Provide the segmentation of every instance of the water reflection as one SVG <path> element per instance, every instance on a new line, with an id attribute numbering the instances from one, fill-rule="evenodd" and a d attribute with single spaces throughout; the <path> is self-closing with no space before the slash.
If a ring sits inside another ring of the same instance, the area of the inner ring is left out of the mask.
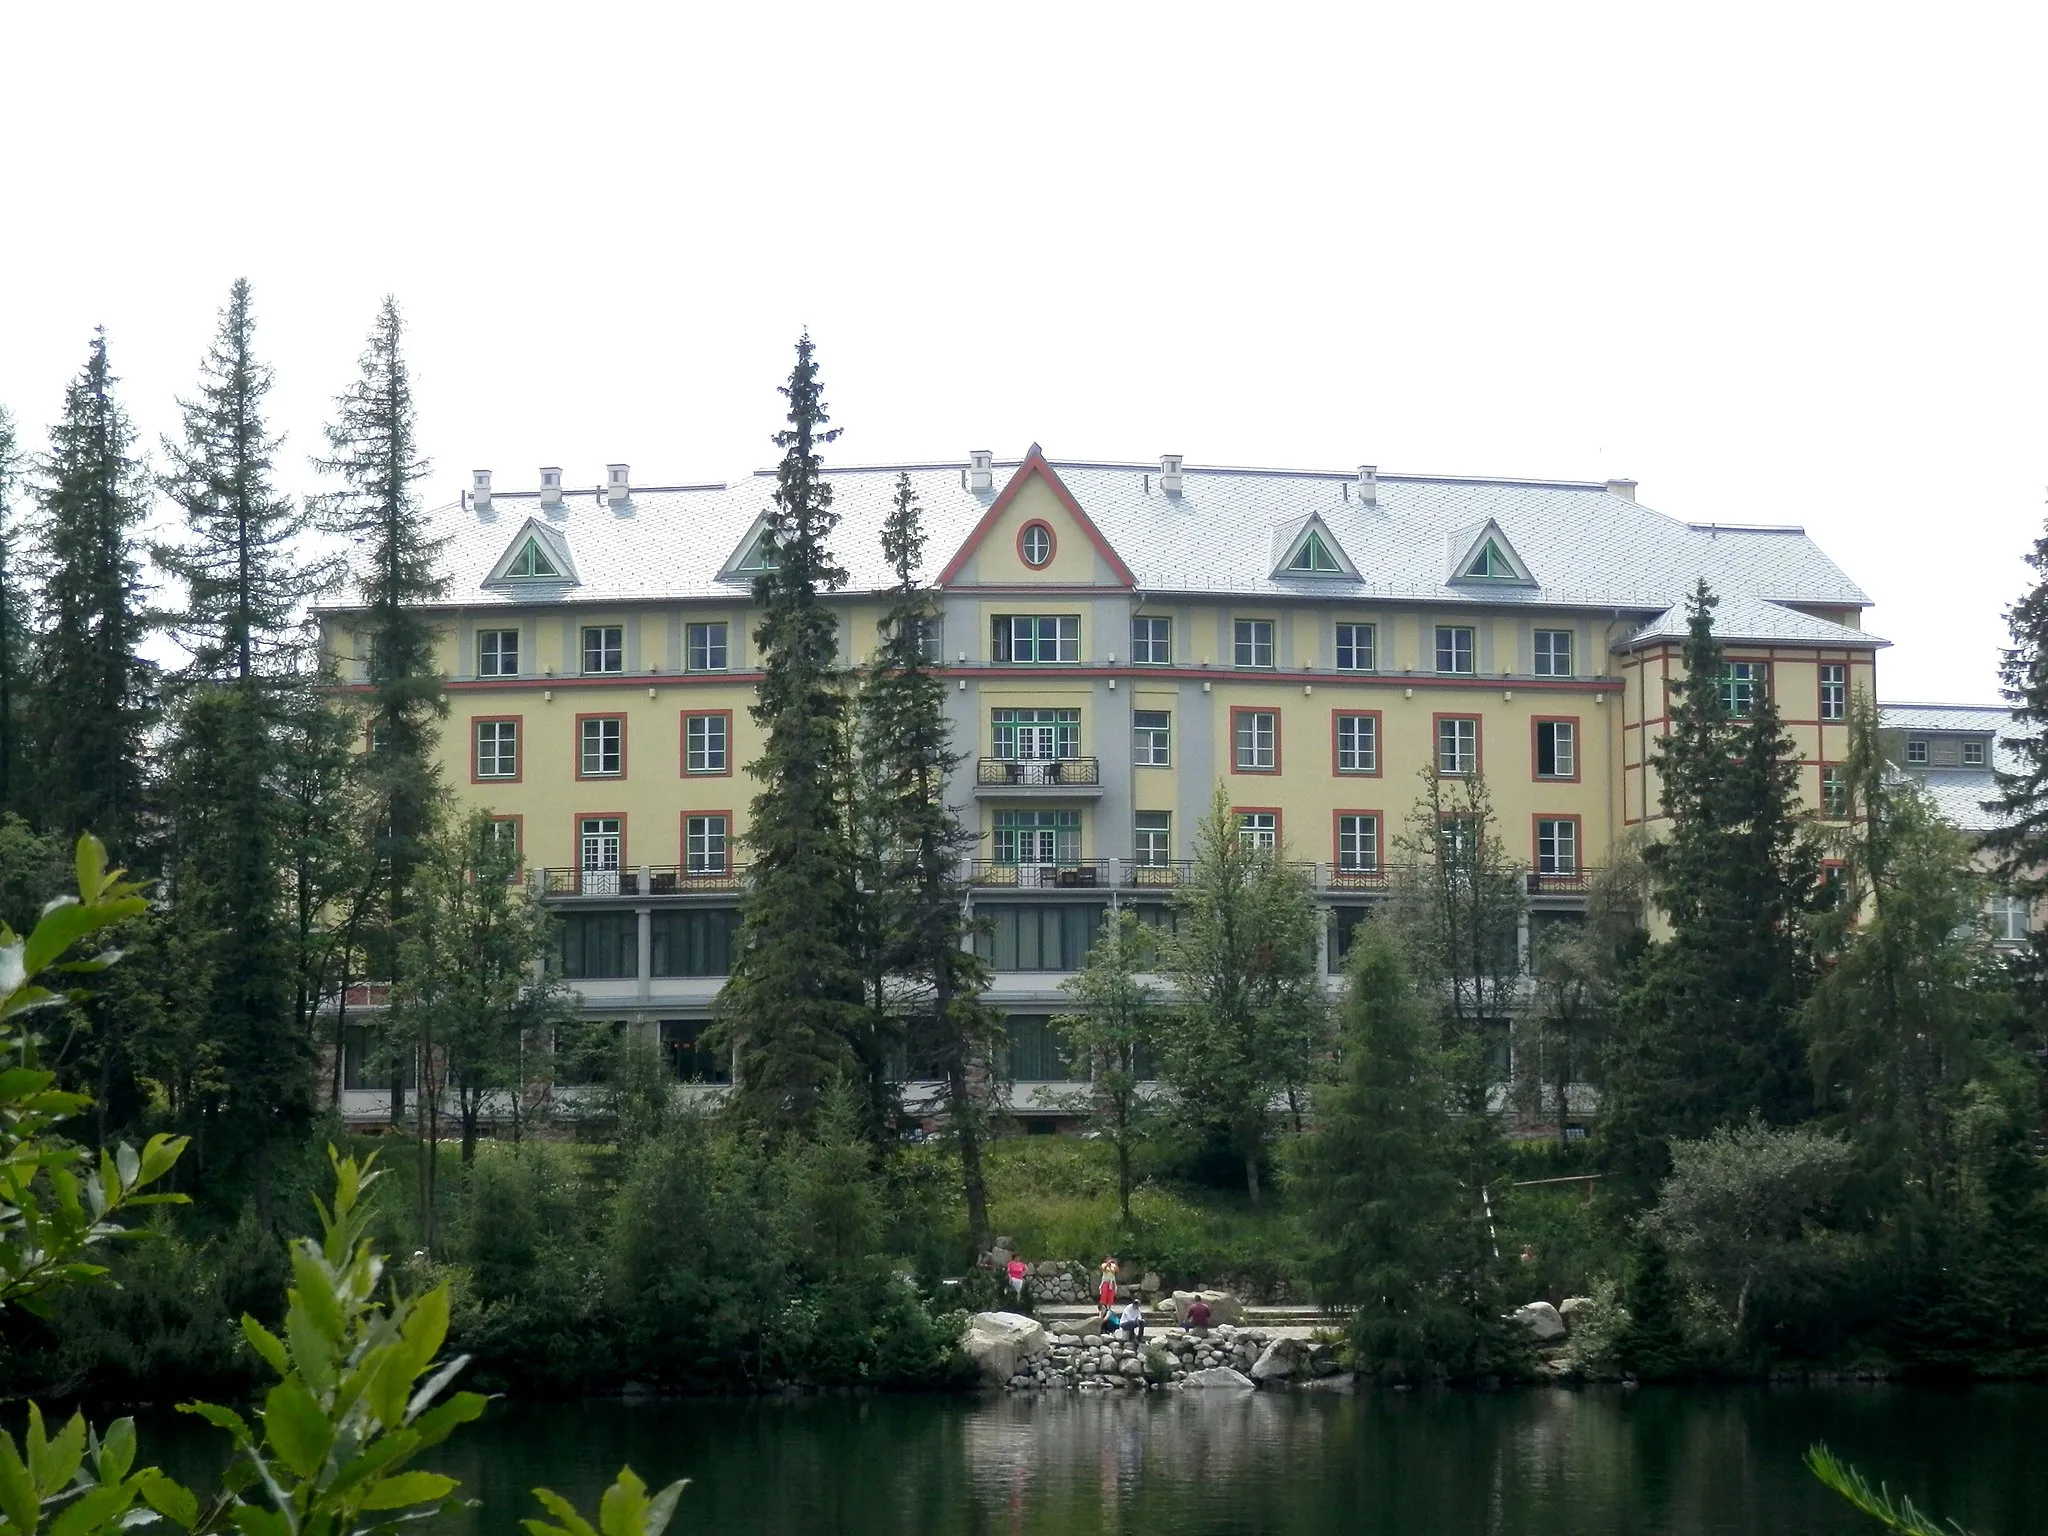
<path id="1" fill-rule="evenodd" d="M 1352 1399 L 1235 1394 L 745 1403 L 499 1405 L 442 1463 L 487 1502 L 468 1536 L 515 1536 L 532 1485 L 544 1482 L 590 1506 L 619 1461 L 630 1461 L 650 1482 L 692 1476 L 677 1536 L 809 1532 L 1015 1536 L 1246 1531 L 1306 1536 L 1377 1536 L 1477 1532 L 1540 1536 L 1687 1536 L 1853 1532 L 1862 1528 L 1799 1468 L 1802 1449 L 1817 1437 L 1987 1536 L 2048 1525 L 2048 1461 L 2032 1453 L 2048 1390 L 1996 1388 L 1950 1394 L 1871 1389 L 1376 1395 Z"/>

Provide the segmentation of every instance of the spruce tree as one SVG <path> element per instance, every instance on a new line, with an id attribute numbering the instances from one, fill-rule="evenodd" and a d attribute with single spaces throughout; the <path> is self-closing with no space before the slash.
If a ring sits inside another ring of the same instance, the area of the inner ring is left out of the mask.
<path id="1" fill-rule="evenodd" d="M 982 1151 L 989 1129 L 991 1071 L 1000 1022 L 981 998 L 990 978 L 986 965 L 965 943 L 969 930 L 961 858 L 976 840 L 946 800 L 947 780 L 965 757 L 953 748 L 945 708 L 945 688 L 926 646 L 940 613 L 935 593 L 920 580 L 926 539 L 917 497 L 907 475 L 900 475 L 882 534 L 882 551 L 896 578 L 882 623 L 881 645 L 861 691 L 858 736 L 868 794 L 864 815 L 877 829 L 878 863 L 867 896 L 884 971 L 910 986 L 905 1041 L 915 1074 L 932 1073 L 945 1085 L 945 1125 L 959 1154 L 972 1253 L 980 1253 L 989 1235 Z"/>
<path id="2" fill-rule="evenodd" d="M 1732 709 L 1723 651 L 1713 631 L 1714 597 L 1703 580 L 1690 598 L 1683 678 L 1672 682 L 1671 728 L 1655 749 L 1668 832 L 1645 851 L 1654 897 L 1670 926 L 1670 936 L 1652 950 L 1641 987 L 1629 1000 L 1605 1075 L 1608 1135 L 1615 1169 L 1643 1188 L 1666 1171 L 1668 1140 L 1699 1137 L 1756 1112 L 1775 1124 L 1792 1122 L 1813 1110 L 1797 1016 L 1813 976 L 1806 922 L 1819 897 L 1819 857 L 1796 808 L 1798 760 L 1767 685 L 1752 687 L 1747 714 Z"/>
<path id="3" fill-rule="evenodd" d="M 404 918 L 411 882 L 438 821 L 443 793 L 434 759 L 438 723 L 449 711 L 442 679 L 435 668 L 435 627 L 421 607 L 444 596 L 448 584 L 436 565 L 442 542 L 432 537 L 416 489 L 430 467 L 417 453 L 415 406 L 402 350 L 403 322 L 394 298 L 386 297 L 371 331 L 356 382 L 336 400 L 337 417 L 325 430 L 332 456 L 315 461 L 315 468 L 343 482 L 325 501 L 325 524 L 330 530 L 357 540 L 365 562 L 355 573 L 364 608 L 357 639 L 368 648 L 370 680 L 368 719 L 370 747 L 365 772 L 376 816 L 375 853 L 382 867 L 385 914 L 393 924 Z"/>
<path id="4" fill-rule="evenodd" d="M 2035 575 L 2034 586 L 2006 611 L 2010 645 L 2003 651 L 2000 670 L 2002 691 L 2018 728 L 2002 740 L 1995 774 L 1998 796 L 1988 807 L 1999 812 L 1999 825 L 1984 838 L 1984 846 L 1998 855 L 2000 875 L 2013 891 L 2037 898 L 2048 893 L 2048 531 L 2043 532 L 2024 559 Z M 2037 969 L 2048 956 L 2037 936 L 2034 960 Z"/>
<path id="5" fill-rule="evenodd" d="M 42 825 L 69 840 L 89 830 L 99 836 L 118 861 L 133 862 L 142 826 L 144 785 L 143 748 L 149 723 L 154 668 L 139 653 L 146 626 L 139 530 L 149 510 L 148 484 L 128 417 L 116 398 L 104 331 L 95 333 L 84 369 L 66 390 L 62 417 L 52 429 L 39 492 L 40 627 L 34 707 Z"/>
<path id="6" fill-rule="evenodd" d="M 301 1133 L 312 1114 L 312 1042 L 294 1009 L 295 953 L 284 897 L 283 845 L 292 711 L 313 704 L 315 678 L 302 630 L 302 606 L 324 582 L 327 568 L 304 555 L 309 513 L 272 485 L 272 457 L 279 441 L 265 427 L 262 408 L 273 377 L 253 351 L 254 319 L 247 280 L 236 281 L 203 364 L 198 395 L 181 403 L 182 435 L 164 442 L 163 490 L 186 514 L 188 541 L 158 549 L 157 561 L 185 584 L 185 603 L 170 623 L 192 658 L 173 683 L 166 792 L 170 918 L 192 951 L 219 1088 L 200 1105 L 196 1161 L 212 1179 L 245 1164 L 253 1171 L 258 1212 L 268 1220 L 270 1144 Z"/>
<path id="7" fill-rule="evenodd" d="M 29 663 L 30 621 L 17 519 L 24 463 L 13 416 L 0 406 L 0 815 L 33 813 L 34 803 L 23 739 L 22 707 L 28 691 L 23 685 Z"/>
<path id="8" fill-rule="evenodd" d="M 863 1013 L 854 854 L 844 796 L 851 779 L 848 702 L 839 668 L 835 621 L 820 599 L 847 580 L 826 545 L 837 520 L 819 449 L 833 440 L 809 335 L 803 334 L 784 394 L 789 425 L 773 439 L 784 451 L 764 535 L 764 565 L 752 592 L 763 613 L 754 634 L 763 669 L 751 715 L 764 732 L 764 749 L 747 770 L 763 787 L 752 800 L 747 834 L 750 875 L 733 971 L 721 996 L 721 1033 L 735 1048 L 734 1106 L 760 1124 L 779 1129 L 807 1127 L 828 1085 L 856 1069 L 851 1041 Z"/>

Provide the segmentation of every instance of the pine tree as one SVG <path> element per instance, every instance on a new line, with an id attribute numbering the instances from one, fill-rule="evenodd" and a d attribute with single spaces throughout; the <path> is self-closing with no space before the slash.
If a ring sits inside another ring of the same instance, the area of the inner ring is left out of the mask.
<path id="1" fill-rule="evenodd" d="M 430 468 L 417 454 L 415 413 L 409 374 L 401 352 L 403 323 L 394 298 L 386 297 L 371 332 L 355 383 L 336 400 L 337 417 L 325 430 L 332 457 L 315 461 L 316 470 L 340 478 L 344 488 L 325 499 L 325 524 L 331 531 L 354 538 L 365 552 L 365 567 L 355 572 L 365 609 L 359 636 L 370 657 L 368 782 L 377 818 L 376 854 L 385 871 L 383 892 L 387 919 L 402 921 L 414 875 L 438 821 L 443 793 L 434 759 L 438 723 L 449 711 L 442 680 L 435 667 L 435 628 L 421 607 L 445 595 L 447 581 L 436 565 L 441 542 L 431 536 L 415 490 Z"/>
<path id="2" fill-rule="evenodd" d="M 142 828 L 144 784 L 143 749 L 149 723 L 153 669 L 138 651 L 145 631 L 142 569 L 137 534 L 150 506 L 144 466 L 133 453 L 134 430 L 117 400 L 103 331 L 95 333 L 84 370 L 66 391 L 62 419 L 51 429 L 51 450 L 44 462 L 39 533 L 40 625 L 34 705 L 42 824 L 68 840 L 90 830 L 122 861 L 133 862 Z"/>
<path id="3" fill-rule="evenodd" d="M 1984 846 L 1999 855 L 1999 874 L 2014 891 L 2037 898 L 2048 893 L 2048 531 L 2044 531 L 2025 558 L 2036 579 L 2034 585 L 2006 614 L 2011 643 L 2003 652 L 2000 670 L 2002 689 L 2017 728 L 2001 742 L 1996 770 L 1998 827 L 1984 838 Z M 2037 946 L 2035 961 L 2041 963 L 2045 953 Z"/>
<path id="4" fill-rule="evenodd" d="M 1670 936 L 1652 950 L 1642 986 L 1630 997 L 1604 1073 L 1611 1166 L 1642 1189 L 1663 1175 L 1670 1139 L 1695 1138 L 1757 1112 L 1773 1123 L 1794 1122 L 1814 1106 L 1796 1017 L 1813 977 L 1806 922 L 1820 896 L 1818 855 L 1796 808 L 1798 757 L 1767 686 L 1752 686 L 1746 714 L 1738 712 L 1712 619 L 1716 601 L 1703 580 L 1689 600 L 1689 633 L 1684 649 L 1685 677 L 1672 683 L 1671 726 L 1655 752 L 1669 832 L 1645 851 L 1655 898 L 1670 925 Z"/>
<path id="5" fill-rule="evenodd" d="M 734 1104 L 744 1115 L 773 1128 L 807 1127 L 828 1084 L 857 1068 L 851 1042 L 863 1016 L 853 847 L 843 796 L 852 776 L 847 699 L 840 676 L 834 618 L 819 599 L 847 581 L 826 545 L 837 520 L 819 449 L 833 439 L 808 333 L 797 343 L 797 360 L 786 386 L 788 428 L 774 438 L 784 452 L 764 536 L 765 567 L 755 580 L 753 596 L 764 612 L 753 636 L 762 659 L 762 677 L 750 712 L 765 734 L 763 752 L 746 770 L 764 786 L 753 799 L 745 842 L 750 854 L 750 877 L 733 971 L 721 996 L 721 1033 L 736 1049 Z"/>
<path id="6" fill-rule="evenodd" d="M 940 615 L 935 593 L 920 580 L 925 545 L 921 509 L 907 475 L 901 475 L 882 533 L 882 551 L 896 578 L 882 623 L 881 645 L 861 691 L 858 732 L 865 782 L 871 786 L 861 813 L 875 826 L 878 858 L 867 900 L 881 970 L 910 989 L 905 1045 L 919 1075 L 929 1071 L 945 1085 L 945 1122 L 959 1156 L 971 1251 L 979 1254 L 989 1237 L 982 1149 L 989 1132 L 991 1071 L 1000 1022 L 981 998 L 990 980 L 987 966 L 965 943 L 970 930 L 960 860 L 976 839 L 945 799 L 949 777 L 965 758 L 952 747 L 944 688 L 927 647 Z"/>
<path id="7" fill-rule="evenodd" d="M 0 814 L 33 812 L 34 802 L 27 755 L 23 749 L 23 705 L 28 690 L 23 686 L 29 664 L 30 620 L 16 515 L 22 482 L 23 462 L 13 416 L 0 406 Z"/>
<path id="8" fill-rule="evenodd" d="M 1162 966 L 1182 997 L 1179 1019 L 1166 1044 L 1164 1067 L 1180 1113 L 1193 1124 L 1225 1136 L 1244 1167 L 1248 1197 L 1256 1204 L 1275 1100 L 1289 1084 L 1304 1082 L 1322 1031 L 1324 1000 L 1316 966 L 1318 914 L 1308 880 L 1275 849 L 1258 847 L 1243 835 L 1221 785 L 1198 829 L 1192 879 L 1175 894 L 1176 928 L 1160 939 Z"/>
<path id="9" fill-rule="evenodd" d="M 247 280 L 236 281 L 203 365 L 198 397 L 182 402 L 182 437 L 164 442 L 163 490 L 185 513 L 190 540 L 157 549 L 158 562 L 185 584 L 185 604 L 170 624 L 192 656 L 174 682 L 166 786 L 171 913 L 204 983 L 198 1000 L 220 1085 L 200 1108 L 196 1161 L 212 1179 L 246 1162 L 253 1170 L 258 1211 L 267 1222 L 269 1150 L 274 1139 L 300 1134 L 312 1114 L 312 1042 L 294 1007 L 295 953 L 284 897 L 283 845 L 292 712 L 317 705 L 309 649 L 303 644 L 302 606 L 326 581 L 330 569 L 303 554 L 310 514 L 272 486 L 272 458 L 279 440 L 268 433 L 262 413 L 273 375 L 253 354 L 254 320 Z"/>

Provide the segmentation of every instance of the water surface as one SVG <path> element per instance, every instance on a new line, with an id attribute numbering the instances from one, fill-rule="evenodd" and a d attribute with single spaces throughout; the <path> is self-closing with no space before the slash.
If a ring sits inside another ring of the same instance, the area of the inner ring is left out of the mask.
<path id="1" fill-rule="evenodd" d="M 526 1490 L 544 1483 L 589 1509 L 621 1461 L 656 1485 L 682 1475 L 693 1479 L 671 1536 L 831 1533 L 841 1536 L 1240 1532 L 1404 1536 L 1516 1533 L 1521 1536 L 1703 1536 L 1707 1533 L 1867 1533 L 1876 1529 L 1810 1480 L 1799 1457 L 1815 1438 L 1981 1536 L 2048 1531 L 2048 1388 L 1999 1386 L 1952 1392 L 1879 1386 L 1814 1389 L 1602 1389 L 1358 1396 L 1209 1394 L 649 1403 L 497 1404 L 437 1462 L 487 1501 L 461 1536 L 518 1536 L 518 1518 L 538 1512 Z"/>

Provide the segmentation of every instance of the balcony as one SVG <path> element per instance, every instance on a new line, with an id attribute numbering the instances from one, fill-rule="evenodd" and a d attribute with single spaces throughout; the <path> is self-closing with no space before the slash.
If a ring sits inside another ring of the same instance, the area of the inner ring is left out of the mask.
<path id="1" fill-rule="evenodd" d="M 977 859 L 971 861 L 970 880 L 976 886 L 1031 890 L 1088 890 L 1109 888 L 1112 861 L 1104 859 L 1081 859 L 1052 864 L 1016 863 Z"/>
<path id="2" fill-rule="evenodd" d="M 1018 796 L 1033 798 L 1099 798 L 1102 792 L 1099 760 L 1094 757 L 1025 760 L 986 757 L 978 758 L 975 790 L 977 797 Z"/>
<path id="3" fill-rule="evenodd" d="M 745 866 L 730 865 L 718 870 L 693 871 L 679 866 L 642 866 L 620 870 L 583 870 L 572 867 L 534 868 L 529 874 L 536 895 L 551 898 L 629 898 L 736 892 L 744 886 Z"/>
<path id="4" fill-rule="evenodd" d="M 1579 868 L 1568 871 L 1554 872 L 1529 871 L 1526 876 L 1526 889 L 1529 896 L 1583 896 L 1587 891 L 1594 871 L 1586 868 Z"/>

